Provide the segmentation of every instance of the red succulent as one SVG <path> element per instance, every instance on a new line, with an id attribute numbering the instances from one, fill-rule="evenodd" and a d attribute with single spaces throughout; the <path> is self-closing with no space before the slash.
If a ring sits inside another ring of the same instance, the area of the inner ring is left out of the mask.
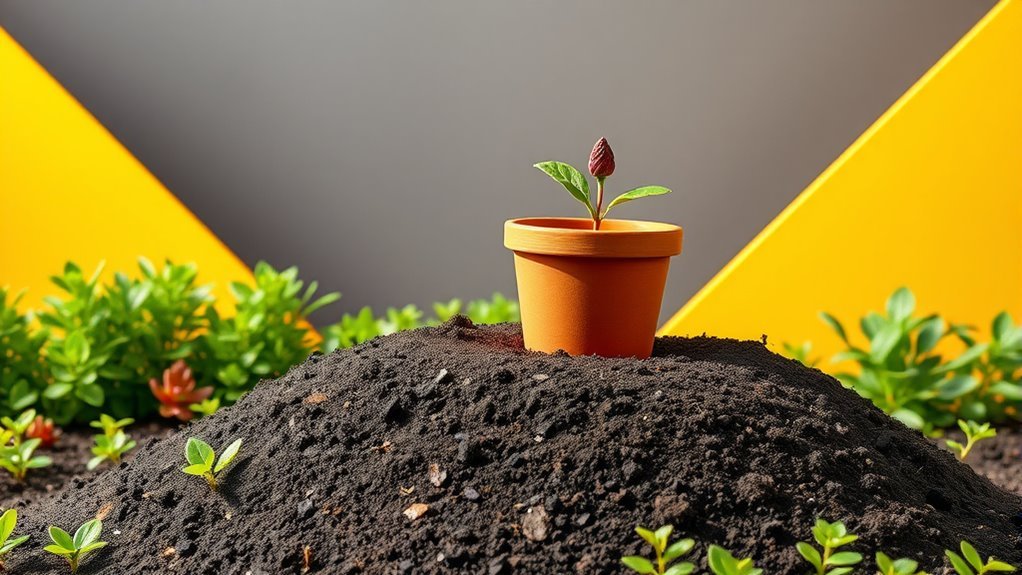
<path id="1" fill-rule="evenodd" d="M 25 432 L 25 437 L 31 439 L 35 438 L 40 439 L 40 447 L 45 448 L 52 448 L 61 436 L 61 429 L 55 426 L 52 419 L 45 418 L 41 415 L 37 415 Z"/>
<path id="2" fill-rule="evenodd" d="M 152 393 L 160 402 L 159 412 L 163 416 L 169 418 L 175 417 L 182 421 L 188 421 L 194 417 L 189 405 L 201 402 L 209 397 L 213 391 L 213 387 L 207 387 L 196 389 L 196 382 L 192 374 L 191 370 L 183 360 L 178 360 L 170 367 L 165 370 L 163 374 L 162 384 L 156 379 L 151 379 L 149 383 Z"/>

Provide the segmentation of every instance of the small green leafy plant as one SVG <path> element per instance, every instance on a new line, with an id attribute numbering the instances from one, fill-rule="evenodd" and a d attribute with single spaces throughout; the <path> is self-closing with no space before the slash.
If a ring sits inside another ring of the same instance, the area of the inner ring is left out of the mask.
<path id="1" fill-rule="evenodd" d="M 0 415 L 10 416 L 35 404 L 39 398 L 39 393 L 45 384 L 44 365 L 41 359 L 41 351 L 47 340 L 49 333 L 45 330 L 33 330 L 31 326 L 31 314 L 21 314 L 17 308 L 23 296 L 23 292 L 9 299 L 8 288 L 0 287 L 0 358 L 4 358 L 0 363 Z"/>
<path id="2" fill-rule="evenodd" d="M 940 341 L 962 327 L 954 326 L 949 331 L 943 319 L 937 316 L 914 317 L 915 297 L 907 288 L 899 288 L 886 302 L 886 316 L 871 312 L 861 320 L 860 326 L 869 343 L 868 350 L 852 344 L 842 324 L 830 314 L 821 313 L 821 317 L 849 347 L 832 358 L 836 362 L 849 360 L 859 363 L 860 374 L 842 373 L 835 375 L 839 380 L 909 427 L 926 431 L 934 426 L 945 427 L 955 420 L 947 407 L 977 387 L 978 382 L 970 375 L 949 376 L 957 369 L 968 364 L 982 352 L 962 356 L 946 364 L 934 350 Z"/>
<path id="3" fill-rule="evenodd" d="M 30 409 L 21 413 L 18 417 L 13 419 L 6 416 L 0 418 L 0 424 L 7 433 L 5 434 L 9 441 L 15 446 L 20 445 L 25 438 L 27 432 L 33 423 L 37 415 L 35 409 Z M 2 443 L 6 444 L 7 440 Z"/>
<path id="4" fill-rule="evenodd" d="M 94 436 L 94 445 L 91 449 L 93 456 L 87 464 L 87 469 L 92 470 L 99 466 L 104 461 L 109 460 L 115 465 L 119 464 L 124 454 L 135 448 L 137 443 L 125 433 L 124 428 L 135 421 L 131 418 L 115 419 L 103 413 L 99 420 L 90 422 L 90 426 L 101 429 L 104 433 Z"/>
<path id="5" fill-rule="evenodd" d="M 862 555 L 856 552 L 848 551 L 836 551 L 840 548 L 857 540 L 858 536 L 847 533 L 844 523 L 838 522 L 831 523 L 818 518 L 812 530 L 813 538 L 822 550 L 815 549 L 811 544 L 804 542 L 799 542 L 795 545 L 798 551 L 815 569 L 817 575 L 845 575 L 851 572 L 854 566 L 862 561 Z"/>
<path id="6" fill-rule="evenodd" d="M 945 554 L 950 561 L 955 571 L 959 575 L 983 575 L 989 572 L 1007 572 L 1016 571 L 1015 567 L 1007 563 L 995 559 L 991 557 L 984 563 L 981 557 L 974 547 L 966 541 L 962 541 L 960 544 L 961 555 L 949 550 L 945 550 Z"/>
<path id="7" fill-rule="evenodd" d="M 211 490 L 216 491 L 218 487 L 218 477 L 227 466 L 235 459 L 242 445 L 242 439 L 238 439 L 226 447 L 217 460 L 214 450 L 208 444 L 197 438 L 193 437 L 188 439 L 185 450 L 186 459 L 189 464 L 181 470 L 185 473 L 203 477 L 207 482 Z"/>
<path id="8" fill-rule="evenodd" d="M 18 483 L 24 482 L 29 470 L 46 467 L 52 464 L 52 459 L 46 456 L 37 456 L 33 454 L 42 441 L 36 438 L 25 440 L 16 445 L 6 445 L 0 448 L 0 466 L 7 470 Z"/>
<path id="9" fill-rule="evenodd" d="M 621 559 L 622 563 L 637 573 L 645 575 L 687 575 L 694 570 L 694 565 L 689 562 L 674 562 L 689 553 L 694 545 L 694 540 L 690 539 L 679 540 L 669 545 L 669 539 L 674 527 L 666 524 L 655 531 L 648 530 L 642 527 L 636 527 L 635 532 L 653 548 L 655 556 L 654 561 L 638 556 L 626 556 Z"/>
<path id="10" fill-rule="evenodd" d="M 222 317 L 214 307 L 207 307 L 205 318 L 209 329 L 199 337 L 200 358 L 191 364 L 198 374 L 197 380 L 211 379 L 218 388 L 217 396 L 228 402 L 234 402 L 255 385 L 261 377 L 280 376 L 292 366 L 305 359 L 314 346 L 313 336 L 306 320 L 311 313 L 339 299 L 341 294 L 332 292 L 315 299 L 318 283 L 312 282 L 307 286 L 297 277 L 298 271 L 294 266 L 279 272 L 264 262 L 260 262 L 254 268 L 255 286 L 233 281 L 229 287 L 235 299 L 236 314 L 229 318 Z"/>
<path id="11" fill-rule="evenodd" d="M 951 440 L 946 440 L 946 445 L 955 452 L 959 459 L 964 461 L 977 442 L 985 439 L 995 437 L 997 433 L 996 429 L 991 428 L 991 423 L 986 423 L 980 424 L 974 421 L 967 421 L 959 419 L 957 424 L 966 436 L 966 443 L 964 446 L 959 442 Z"/>
<path id="12" fill-rule="evenodd" d="M 593 221 L 593 230 L 599 230 L 603 221 L 612 208 L 620 204 L 640 198 L 671 193 L 670 189 L 660 186 L 645 186 L 632 189 L 620 195 L 604 207 L 604 189 L 605 179 L 613 174 L 615 169 L 615 161 L 613 152 L 605 138 L 601 138 L 595 145 L 589 158 L 589 170 L 597 184 L 597 192 L 594 204 L 588 181 L 577 169 L 568 164 L 555 161 L 547 161 L 533 165 L 548 175 L 568 191 L 573 197 L 584 205 Z"/>
<path id="13" fill-rule="evenodd" d="M 819 360 L 818 358 L 810 358 L 813 346 L 811 341 L 805 341 L 801 344 L 797 345 L 786 342 L 782 343 L 785 355 L 809 367 L 815 367 Z"/>
<path id="14" fill-rule="evenodd" d="M 888 556 L 882 552 L 878 552 L 875 557 L 878 575 L 927 575 L 926 572 L 918 570 L 918 562 L 910 559 L 904 558 L 893 560 Z"/>
<path id="15" fill-rule="evenodd" d="M 737 559 L 730 552 L 719 546 L 715 545 L 710 545 L 707 556 L 707 560 L 711 571 L 716 575 L 762 575 L 763 571 L 761 568 L 756 568 L 751 558 Z"/>
<path id="16" fill-rule="evenodd" d="M 27 535 L 17 537 L 13 539 L 10 538 L 17 524 L 17 512 L 13 509 L 7 509 L 0 517 L 0 571 L 4 570 L 4 561 L 9 553 L 15 548 L 26 542 L 31 537 Z"/>
<path id="17" fill-rule="evenodd" d="M 97 519 L 93 519 L 80 526 L 76 531 L 73 537 L 65 531 L 56 526 L 49 526 L 49 535 L 53 543 L 44 547 L 45 551 L 65 558 L 68 562 L 72 573 L 76 573 L 80 563 L 87 555 L 106 546 L 107 542 L 98 540 L 102 532 L 102 522 Z"/>

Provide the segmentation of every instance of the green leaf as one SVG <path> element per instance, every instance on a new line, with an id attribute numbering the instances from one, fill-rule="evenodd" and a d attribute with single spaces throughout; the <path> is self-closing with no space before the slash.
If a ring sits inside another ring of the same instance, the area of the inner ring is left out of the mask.
<path id="1" fill-rule="evenodd" d="M 104 404 L 105 396 L 103 389 L 99 385 L 93 384 L 86 385 L 82 385 L 75 388 L 75 395 L 84 402 L 94 407 L 100 407 Z"/>
<path id="2" fill-rule="evenodd" d="M 845 575 L 853 571 L 853 567 L 837 567 L 826 572 L 826 575 Z"/>
<path id="3" fill-rule="evenodd" d="M 98 539 L 102 531 L 102 520 L 94 519 L 85 523 L 78 528 L 73 538 L 73 544 L 76 549 L 81 549 L 91 544 Z"/>
<path id="4" fill-rule="evenodd" d="M 635 529 L 636 533 L 649 544 L 655 548 L 657 547 L 657 542 L 655 534 L 651 531 L 647 529 L 637 526 Z"/>
<path id="5" fill-rule="evenodd" d="M 49 535 L 54 543 L 64 550 L 72 551 L 76 550 L 71 536 L 67 532 L 56 526 L 50 526 L 48 530 Z"/>
<path id="6" fill-rule="evenodd" d="M 197 438 L 193 437 L 188 439 L 185 450 L 187 461 L 193 465 L 203 465 L 207 469 L 211 469 L 215 455 L 213 449 L 207 443 Z"/>
<path id="7" fill-rule="evenodd" d="M 655 530 L 656 547 L 661 553 L 666 549 L 668 540 L 673 530 L 673 525 L 665 525 Z"/>
<path id="8" fill-rule="evenodd" d="M 31 536 L 25 535 L 16 538 L 5 543 L 0 549 L 0 556 L 5 555 L 15 548 L 19 546 L 29 540 Z"/>
<path id="9" fill-rule="evenodd" d="M 805 542 L 796 542 L 796 548 L 802 557 L 818 570 L 822 568 L 822 558 L 819 552 L 809 544 Z"/>
<path id="10" fill-rule="evenodd" d="M 993 394 L 998 395 L 1002 395 L 1008 400 L 1013 402 L 1022 401 L 1022 385 L 1005 381 L 999 381 L 990 386 L 989 391 Z"/>
<path id="11" fill-rule="evenodd" d="M 967 562 L 958 555 L 952 551 L 946 549 L 945 554 L 950 561 L 955 571 L 960 575 L 975 575 Z"/>
<path id="12" fill-rule="evenodd" d="M 54 383 L 47 386 L 43 392 L 43 396 L 48 399 L 56 400 L 65 396 L 73 390 L 74 388 L 73 384 L 67 383 Z"/>
<path id="13" fill-rule="evenodd" d="M 1006 572 L 1014 571 L 1017 569 L 1015 567 L 1007 563 L 991 559 L 986 563 L 986 569 L 989 573 L 991 571 Z"/>
<path id="14" fill-rule="evenodd" d="M 108 458 L 104 455 L 96 455 L 89 460 L 87 464 L 87 469 L 91 471 L 97 468 L 100 464 Z"/>
<path id="15" fill-rule="evenodd" d="M 238 453 L 242 444 L 242 439 L 237 439 L 224 449 L 223 453 L 221 454 L 214 470 L 214 473 L 218 473 L 230 464 L 234 459 Z"/>
<path id="16" fill-rule="evenodd" d="M 898 573 L 915 573 L 918 567 L 918 562 L 914 560 L 906 558 L 901 558 L 894 561 L 893 564 L 894 570 Z"/>
<path id="17" fill-rule="evenodd" d="M 90 346 L 84 334 L 80 331 L 74 331 L 68 335 L 64 342 L 63 351 L 72 364 L 81 364 L 88 360 L 90 353 Z"/>
<path id="18" fill-rule="evenodd" d="M 0 517 L 0 543 L 6 542 L 12 533 L 17 523 L 17 512 L 13 509 L 7 509 Z"/>
<path id="19" fill-rule="evenodd" d="M 945 324 L 943 318 L 935 317 L 924 322 L 919 332 L 916 342 L 916 349 L 918 354 L 924 354 L 932 351 L 945 332 Z"/>
<path id="20" fill-rule="evenodd" d="M 622 563 L 637 573 L 645 575 L 656 575 L 656 570 L 651 562 L 647 559 L 637 556 L 626 556 L 621 559 Z"/>
<path id="21" fill-rule="evenodd" d="M 584 176 L 575 168 L 565 163 L 552 161 L 538 163 L 533 166 L 549 175 L 553 179 L 559 183 L 577 200 L 585 205 L 591 217 L 595 218 L 596 216 L 590 200 L 590 192 L 588 182 Z"/>
<path id="22" fill-rule="evenodd" d="M 89 544 L 80 550 L 80 555 L 83 556 L 91 552 L 102 548 L 107 546 L 108 542 L 103 541 L 100 541 Z"/>
<path id="23" fill-rule="evenodd" d="M 979 382 L 972 375 L 960 375 L 940 381 L 937 387 L 938 393 L 938 398 L 945 401 L 951 401 L 968 393 L 974 390 L 979 386 Z"/>
<path id="24" fill-rule="evenodd" d="M 935 373 L 945 373 L 958 370 L 970 364 L 981 356 L 988 348 L 990 344 L 984 343 L 976 344 L 967 349 L 963 354 L 934 370 Z"/>
<path id="25" fill-rule="evenodd" d="M 693 539 L 687 539 L 689 538 L 677 541 L 669 546 L 664 553 L 664 560 L 667 562 L 671 562 L 680 557 L 688 553 L 693 548 L 695 543 Z"/>
<path id="26" fill-rule="evenodd" d="M 1006 339 L 1011 333 L 1014 328 L 1014 323 L 1011 316 L 1005 311 L 1003 311 L 996 316 L 992 324 L 992 332 L 996 340 L 1000 341 Z"/>
<path id="27" fill-rule="evenodd" d="M 984 565 L 981 557 L 972 545 L 966 541 L 963 540 L 960 544 L 962 554 L 967 561 L 977 570 L 982 570 Z"/>
<path id="28" fill-rule="evenodd" d="M 856 552 L 847 551 L 843 552 L 840 552 L 833 555 L 827 560 L 827 565 L 842 566 L 854 565 L 862 561 L 862 555 Z"/>
<path id="29" fill-rule="evenodd" d="M 888 357 L 901 340 L 902 336 L 901 328 L 895 324 L 886 324 L 871 338 L 870 347 L 870 356 L 873 361 L 877 363 L 885 363 Z"/>
<path id="30" fill-rule="evenodd" d="M 602 219 L 611 209 L 620 204 L 640 198 L 662 195 L 671 193 L 670 189 L 660 186 L 643 186 L 628 191 L 615 198 L 606 208 L 601 216 Z"/>
<path id="31" fill-rule="evenodd" d="M 672 566 L 665 571 L 663 575 L 687 575 L 691 573 L 695 568 L 694 564 L 687 562 L 682 562 L 684 563 L 679 563 Z"/>
<path id="32" fill-rule="evenodd" d="M 48 545 L 44 547 L 44 551 L 61 556 L 69 556 L 77 552 L 77 550 L 71 549 L 65 549 L 58 545 Z"/>
<path id="33" fill-rule="evenodd" d="M 903 409 L 898 409 L 891 413 L 891 416 L 900 421 L 909 428 L 920 430 L 925 426 L 925 421 L 921 415 L 907 408 L 901 408 Z"/>
<path id="34" fill-rule="evenodd" d="M 899 322 L 909 318 L 915 309 L 915 298 L 913 293 L 906 287 L 901 287 L 892 294 L 888 300 L 886 306 L 888 316 L 892 319 Z"/>
<path id="35" fill-rule="evenodd" d="M 208 467 L 203 464 L 193 464 L 182 468 L 182 472 L 192 475 L 201 476 L 205 475 L 206 473 L 210 471 Z"/>
<path id="36" fill-rule="evenodd" d="M 831 329 L 835 331 L 840 338 L 848 345 L 850 345 L 847 335 L 843 326 L 839 320 L 829 313 L 820 311 L 819 316 Z"/>

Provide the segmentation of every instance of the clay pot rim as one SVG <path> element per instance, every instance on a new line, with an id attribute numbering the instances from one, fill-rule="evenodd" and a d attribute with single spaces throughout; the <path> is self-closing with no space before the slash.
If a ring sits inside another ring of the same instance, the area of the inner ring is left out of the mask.
<path id="1" fill-rule="evenodd" d="M 585 257 L 643 258 L 654 257 L 670 257 L 682 252 L 683 228 L 672 224 L 648 221 L 607 219 L 603 221 L 599 231 L 591 230 L 592 220 L 588 218 L 548 217 L 524 217 L 507 220 L 504 227 L 504 246 L 516 252 L 545 255 Z"/>

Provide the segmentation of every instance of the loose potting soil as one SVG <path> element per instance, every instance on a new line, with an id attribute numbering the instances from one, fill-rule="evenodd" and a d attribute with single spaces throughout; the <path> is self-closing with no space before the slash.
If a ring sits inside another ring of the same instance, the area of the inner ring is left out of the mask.
<path id="1" fill-rule="evenodd" d="M 871 558 L 875 551 L 918 559 L 925 569 L 938 569 L 945 550 L 968 538 L 983 553 L 1019 564 L 1019 527 L 1012 520 L 1022 508 L 1022 499 L 997 487 L 824 374 L 769 352 L 762 343 L 701 337 L 660 339 L 653 358 L 645 361 L 535 354 L 523 351 L 518 325 L 476 328 L 463 317 L 444 325 L 381 338 L 348 350 L 313 357 L 278 380 L 263 382 L 238 404 L 142 448 L 130 464 L 72 484 L 54 498 L 22 507 L 18 533 L 32 534 L 34 540 L 13 553 L 7 567 L 13 573 L 55 573 L 67 568 L 57 556 L 42 557 L 46 525 L 53 523 L 69 529 L 98 514 L 104 518 L 103 538 L 111 544 L 84 563 L 79 573 L 142 574 L 457 573 L 622 574 L 621 555 L 649 552 L 632 531 L 636 525 L 675 524 L 677 535 L 696 538 L 695 560 L 705 568 L 705 546 L 713 542 L 754 560 L 769 573 L 804 574 L 808 569 L 794 549 L 795 541 L 808 540 L 816 517 L 844 521 L 861 539 L 850 547 Z M 214 494 L 201 479 L 181 473 L 187 436 L 200 436 L 219 450 L 235 438 L 245 438 L 241 453 Z"/>

